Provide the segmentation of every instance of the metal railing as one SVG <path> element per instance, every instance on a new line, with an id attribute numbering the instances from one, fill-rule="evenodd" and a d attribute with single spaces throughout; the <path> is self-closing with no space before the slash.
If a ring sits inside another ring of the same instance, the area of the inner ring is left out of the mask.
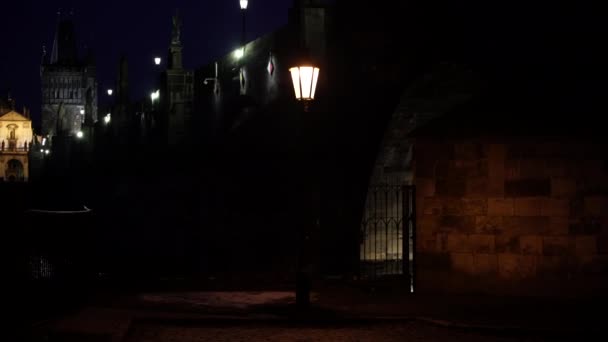
<path id="1" fill-rule="evenodd" d="M 375 278 L 394 275 L 408 276 L 413 280 L 414 252 L 413 254 L 415 231 L 415 190 L 413 186 L 395 185 L 374 185 L 369 188 L 366 202 L 365 211 L 361 222 L 360 259 L 360 274 L 362 278 Z"/>

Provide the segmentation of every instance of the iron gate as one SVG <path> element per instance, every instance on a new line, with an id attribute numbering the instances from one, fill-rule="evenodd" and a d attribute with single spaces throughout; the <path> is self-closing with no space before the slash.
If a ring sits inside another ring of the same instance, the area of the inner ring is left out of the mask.
<path id="1" fill-rule="evenodd" d="M 408 276 L 413 283 L 414 274 L 415 218 L 415 190 L 414 186 L 394 185 L 374 185 L 369 188 L 364 213 L 361 224 L 360 259 L 360 274 L 362 278 L 375 278 L 394 275 Z"/>

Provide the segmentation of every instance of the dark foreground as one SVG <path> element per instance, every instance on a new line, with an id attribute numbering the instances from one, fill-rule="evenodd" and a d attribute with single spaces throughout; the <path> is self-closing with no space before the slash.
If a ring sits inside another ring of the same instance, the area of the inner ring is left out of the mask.
<path id="1" fill-rule="evenodd" d="M 173 341 L 177 342 L 212 341 L 218 342 L 229 341 L 262 341 L 266 342 L 293 341 L 304 342 L 329 341 L 358 341 L 362 342 L 407 341 L 464 341 L 468 342 L 483 341 L 553 341 L 558 337 L 536 336 L 499 336 L 495 333 L 487 333 L 476 331 L 465 331 L 439 327 L 419 322 L 396 322 L 394 323 L 376 323 L 329 326 L 315 326 L 264 324 L 248 324 L 211 326 L 163 325 L 152 323 L 141 323 L 133 325 L 131 330 L 126 339 L 129 342 L 148 342 Z"/>

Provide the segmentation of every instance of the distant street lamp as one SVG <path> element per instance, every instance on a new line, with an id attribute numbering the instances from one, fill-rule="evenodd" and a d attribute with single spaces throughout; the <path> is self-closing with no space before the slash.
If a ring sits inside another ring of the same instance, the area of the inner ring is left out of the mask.
<path id="1" fill-rule="evenodd" d="M 107 92 L 108 95 L 111 96 L 113 95 L 113 89 L 108 89 Z"/>
<path id="2" fill-rule="evenodd" d="M 151 93 L 150 95 L 152 103 L 154 103 L 154 102 L 159 100 L 160 96 L 160 90 L 156 90 L 156 91 Z"/>
<path id="3" fill-rule="evenodd" d="M 154 58 L 155 65 L 157 65 L 157 66 L 161 64 L 162 60 L 160 57 L 155 57 L 157 58 Z"/>
<path id="4" fill-rule="evenodd" d="M 84 137 L 84 133 L 82 131 L 78 131 L 76 135 L 78 139 L 82 139 Z"/>
<path id="5" fill-rule="evenodd" d="M 240 60 L 244 55 L 244 48 L 239 48 L 233 52 L 235 53 L 233 54 L 235 59 Z"/>
<path id="6" fill-rule="evenodd" d="M 246 40 L 246 11 L 248 7 L 248 0 L 240 0 L 240 5 L 242 16 L 242 44 L 244 47 Z"/>
<path id="7" fill-rule="evenodd" d="M 84 115 L 85 114 L 85 110 L 83 109 L 81 109 L 80 112 L 81 115 Z"/>
<path id="8" fill-rule="evenodd" d="M 109 112 L 104 118 L 104 120 L 105 124 L 109 124 L 111 120 L 111 115 Z"/>
<path id="9" fill-rule="evenodd" d="M 302 309 L 307 309 L 310 303 L 311 280 L 308 268 L 310 263 L 309 257 L 311 238 L 310 223 L 305 223 L 302 229 L 299 239 L 299 252 L 297 269 L 296 290 L 296 305 Z M 314 100 L 317 86 L 320 69 L 311 63 L 305 63 L 290 68 L 296 100 L 303 102 L 304 112 L 309 113 L 309 103 Z M 319 222 L 315 213 L 314 222 Z"/>

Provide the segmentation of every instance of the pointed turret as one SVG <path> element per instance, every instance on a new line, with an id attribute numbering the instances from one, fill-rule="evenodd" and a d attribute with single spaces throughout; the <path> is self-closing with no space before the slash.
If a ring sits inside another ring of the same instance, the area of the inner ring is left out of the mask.
<path id="1" fill-rule="evenodd" d="M 58 14 L 58 21 L 51 55 L 50 64 L 72 65 L 77 62 L 77 50 L 73 22 L 69 19 L 62 19 L 60 11 Z"/>

